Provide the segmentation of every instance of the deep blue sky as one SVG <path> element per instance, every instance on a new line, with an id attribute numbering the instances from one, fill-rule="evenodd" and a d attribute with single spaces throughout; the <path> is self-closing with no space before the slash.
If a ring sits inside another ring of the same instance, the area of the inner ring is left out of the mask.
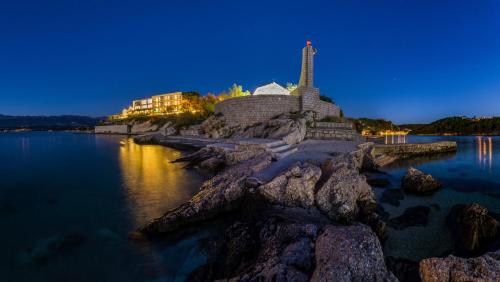
<path id="1" fill-rule="evenodd" d="M 300 74 L 301 49 L 310 38 L 317 49 L 315 83 L 322 93 L 334 99 L 348 116 L 383 117 L 400 123 L 413 122 L 426 122 L 449 115 L 500 115 L 500 1 L 493 0 L 469 1 L 378 1 L 281 1 L 103 1 L 30 1 L 0 1 L 0 114 L 77 114 L 99 116 L 118 112 L 134 98 L 172 91 L 219 92 L 237 83 L 252 91 L 256 86 L 275 80 L 280 83 L 297 82 Z"/>

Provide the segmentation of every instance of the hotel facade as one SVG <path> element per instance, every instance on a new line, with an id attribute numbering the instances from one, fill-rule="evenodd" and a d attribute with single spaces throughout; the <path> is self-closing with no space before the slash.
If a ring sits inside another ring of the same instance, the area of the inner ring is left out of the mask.
<path id="1" fill-rule="evenodd" d="M 130 116 L 141 115 L 164 115 L 180 113 L 182 111 L 183 93 L 181 92 L 174 92 L 172 93 L 168 93 L 156 95 L 149 97 L 132 101 L 132 104 L 127 108 L 123 110 L 121 116 L 122 118 Z"/>

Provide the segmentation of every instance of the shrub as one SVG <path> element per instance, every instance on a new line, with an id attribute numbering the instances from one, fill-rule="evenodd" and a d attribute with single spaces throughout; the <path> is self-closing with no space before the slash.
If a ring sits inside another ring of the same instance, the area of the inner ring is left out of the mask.
<path id="1" fill-rule="evenodd" d="M 330 97 L 326 96 L 320 95 L 320 100 L 323 101 L 328 102 L 334 104 L 334 102 Z"/>

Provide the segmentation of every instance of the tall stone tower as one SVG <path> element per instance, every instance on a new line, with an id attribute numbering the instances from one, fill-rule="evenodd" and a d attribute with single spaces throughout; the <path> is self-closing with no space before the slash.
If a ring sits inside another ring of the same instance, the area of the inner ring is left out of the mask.
<path id="1" fill-rule="evenodd" d="M 312 47 L 311 42 L 311 41 L 307 40 L 306 45 L 302 50 L 302 65 L 299 86 L 313 87 L 314 70 L 313 69 L 314 60 L 313 60 L 316 53 L 316 49 Z"/>
<path id="2" fill-rule="evenodd" d="M 319 100 L 319 89 L 314 87 L 314 67 L 314 56 L 317 52 L 315 48 L 312 46 L 311 41 L 308 40 L 305 46 L 302 51 L 302 65 L 300 78 L 298 87 L 293 94 L 297 94 L 301 96 L 301 110 L 304 111 L 311 110 L 315 110 Z"/>

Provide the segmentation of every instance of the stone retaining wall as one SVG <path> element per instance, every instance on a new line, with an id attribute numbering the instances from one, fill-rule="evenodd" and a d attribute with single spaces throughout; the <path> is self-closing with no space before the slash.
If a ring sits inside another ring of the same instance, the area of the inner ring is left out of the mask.
<path id="1" fill-rule="evenodd" d="M 353 129 L 353 124 L 351 123 L 344 123 L 326 122 L 316 122 L 315 125 L 315 127 L 320 128 L 318 127 L 325 128 L 336 128 Z"/>
<path id="2" fill-rule="evenodd" d="M 358 135 L 356 131 L 348 129 L 343 129 L 321 128 L 308 128 L 306 134 L 306 139 L 325 140 L 357 140 Z"/>
<path id="3" fill-rule="evenodd" d="M 103 125 L 101 126 L 95 126 L 94 131 L 95 133 L 108 134 L 130 134 L 130 125 Z"/>
<path id="4" fill-rule="evenodd" d="M 240 124 L 244 126 L 248 126 L 259 122 L 263 122 L 283 113 L 302 111 L 303 109 L 301 96 L 273 95 L 259 95 L 255 96 L 247 96 L 228 99 L 218 103 L 215 106 L 215 113 L 221 113 L 225 116 L 227 121 L 233 124 Z M 329 116 L 340 116 L 340 109 L 335 105 L 318 99 L 314 103 L 313 110 L 317 112 L 317 118 L 320 119 Z"/>
<path id="5" fill-rule="evenodd" d="M 291 112 L 300 111 L 300 97 L 296 96 L 278 95 L 259 95 L 255 96 L 248 96 L 233 98 L 220 102 L 215 105 L 215 113 L 222 113 L 228 122 L 234 124 L 240 124 L 244 126 L 248 126 L 260 122 L 266 121 L 280 114 Z"/>
<path id="6" fill-rule="evenodd" d="M 319 100 L 318 100 L 314 108 L 318 115 L 317 116 L 318 120 L 328 116 L 337 117 L 341 116 L 340 115 L 340 108 L 337 106 L 331 103 Z"/>

